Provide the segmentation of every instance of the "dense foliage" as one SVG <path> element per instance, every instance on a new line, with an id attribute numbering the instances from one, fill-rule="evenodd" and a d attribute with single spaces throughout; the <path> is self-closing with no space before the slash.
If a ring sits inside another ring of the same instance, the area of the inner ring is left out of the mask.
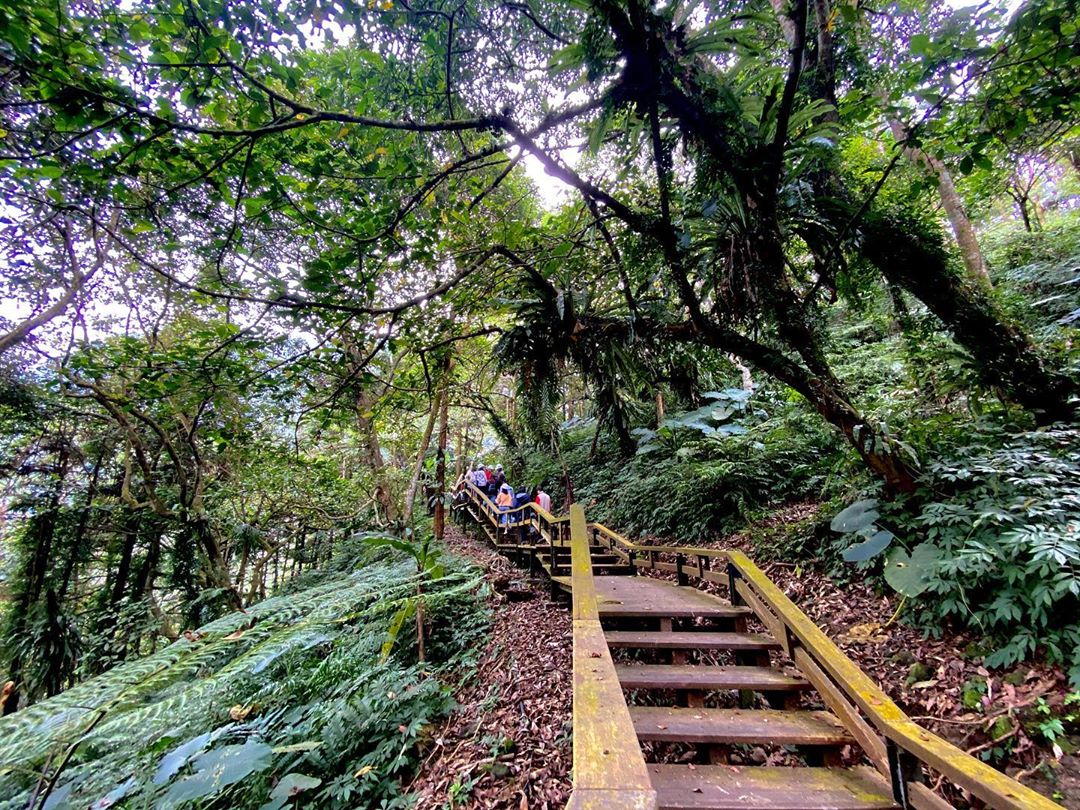
<path id="1" fill-rule="evenodd" d="M 200 798 L 238 807 L 287 807 L 303 792 L 303 805 L 324 807 L 407 806 L 403 790 L 428 725 L 451 709 L 454 703 L 439 676 L 452 675 L 472 661 L 487 618 L 477 599 L 478 573 L 457 562 L 437 581 L 416 574 L 411 559 L 366 550 L 359 541 L 345 547 L 331 566 L 265 600 L 201 626 L 160 651 L 118 667 L 0 721 L 0 790 L 3 807 L 25 807 L 33 794 L 44 807 L 125 803 L 130 805 L 178 806 Z M 415 644 L 404 634 L 388 660 L 380 655 L 395 610 L 416 598 L 417 582 L 424 582 L 426 610 L 433 619 L 427 643 L 431 664 L 415 664 Z"/>
<path id="2" fill-rule="evenodd" d="M 354 531 L 381 529 L 417 576 L 435 577 L 449 493 L 470 462 L 505 460 L 514 483 L 544 483 L 560 503 L 576 498 L 622 530 L 687 541 L 726 534 L 792 501 L 822 504 L 820 524 L 762 540 L 761 554 L 806 557 L 899 590 L 930 631 L 948 623 L 980 632 L 993 665 L 1039 655 L 1074 666 L 1075 429 L 1080 408 L 1080 131 L 1080 28 L 1071 0 L 1026 0 L 1011 13 L 993 4 L 956 8 L 939 0 L 858 1 L 442 0 L 151 0 L 136 4 L 9 1 L 0 8 L 0 442 L 0 654 L 5 722 L 24 729 L 42 698 L 58 699 L 180 657 L 162 698 L 189 690 L 185 630 L 236 631 L 237 609 L 289 604 L 283 589 L 341 558 Z M 90 746 L 71 757 L 86 794 L 199 791 L 200 773 L 239 775 L 224 803 L 289 802 L 291 791 L 348 804 L 375 798 L 333 794 L 344 768 L 366 769 L 356 744 L 388 754 L 399 738 L 371 735 L 310 771 L 329 748 L 272 752 L 335 730 L 330 716 L 296 718 L 284 705 L 324 694 L 333 711 L 356 711 L 333 677 L 366 693 L 375 636 L 342 631 L 280 657 L 274 667 L 296 660 L 296 679 L 210 679 L 226 703 L 268 690 L 267 707 L 210 740 L 223 706 L 202 704 L 189 729 L 153 728 L 161 749 L 139 749 L 145 767 L 194 738 L 166 780 L 125 786 L 112 765 L 92 768 Z M 401 633 L 410 611 L 390 593 L 367 608 Z M 368 765 L 362 786 L 389 797 L 391 775 Z M 418 605 L 416 656 L 440 619 Z M 313 737 L 279 740 L 287 716 Z M 45 736 L 22 747 L 41 770 Z M 11 772 L 15 791 L 34 790 L 26 771 Z M 384 560 L 354 577 L 387 577 Z M 93 733 L 112 729 L 113 704 Z"/>

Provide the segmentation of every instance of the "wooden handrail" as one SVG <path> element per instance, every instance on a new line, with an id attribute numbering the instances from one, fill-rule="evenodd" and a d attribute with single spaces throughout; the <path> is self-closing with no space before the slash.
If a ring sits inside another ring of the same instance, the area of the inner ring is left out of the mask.
<path id="1" fill-rule="evenodd" d="M 571 569 L 573 613 L 573 789 L 568 807 L 577 810 L 608 808 L 615 810 L 651 810 L 657 806 L 656 797 L 600 622 L 593 576 L 587 526 L 583 507 L 576 504 L 570 507 Z"/>
<path id="2" fill-rule="evenodd" d="M 484 491 L 471 482 L 465 482 L 467 487 L 473 494 L 474 500 L 478 501 L 483 506 L 489 506 L 495 515 L 505 515 L 530 510 L 539 518 L 549 524 L 565 523 L 570 520 L 569 516 L 556 516 L 545 510 L 535 503 L 530 502 L 518 507 L 502 510 L 492 501 Z"/>
<path id="3" fill-rule="evenodd" d="M 805 652 L 833 679 L 836 684 L 862 711 L 881 734 L 901 749 L 939 772 L 955 785 L 969 791 L 995 810 L 1061 810 L 1059 805 L 963 751 L 937 735 L 917 725 L 810 619 L 743 553 L 733 550 L 728 557 L 741 578 L 750 585 L 763 602 L 780 620 Z M 787 639 L 785 646 L 790 651 L 791 640 Z"/>
<path id="4" fill-rule="evenodd" d="M 689 556 L 697 556 L 724 560 L 728 559 L 730 552 L 720 549 L 677 546 L 663 546 L 639 544 L 631 541 L 601 523 L 589 523 L 589 527 L 608 537 L 629 552 L 642 553 L 648 552 L 682 554 Z"/>

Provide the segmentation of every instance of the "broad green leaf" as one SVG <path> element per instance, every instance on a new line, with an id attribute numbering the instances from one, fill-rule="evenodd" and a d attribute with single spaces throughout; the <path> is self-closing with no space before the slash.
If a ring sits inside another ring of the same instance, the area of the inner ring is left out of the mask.
<path id="1" fill-rule="evenodd" d="M 843 551 L 842 558 L 848 562 L 863 562 L 876 556 L 888 548 L 894 538 L 893 534 L 887 530 L 880 530 L 863 542 L 851 546 Z"/>
<path id="2" fill-rule="evenodd" d="M 878 503 L 877 499 L 866 499 L 855 502 L 836 515 L 830 523 L 831 530 L 840 533 L 848 533 L 857 532 L 868 527 L 874 523 L 880 515 L 876 510 Z"/>
<path id="3" fill-rule="evenodd" d="M 165 796 L 168 803 L 182 803 L 204 798 L 219 793 L 221 789 L 237 782 L 251 774 L 269 767 L 272 750 L 270 746 L 256 740 L 250 739 L 241 745 L 229 745 L 200 755 L 195 761 L 196 772 L 174 784 Z"/>
<path id="4" fill-rule="evenodd" d="M 924 592 L 930 584 L 930 578 L 942 557 L 940 549 L 930 543 L 923 543 L 916 547 L 909 556 L 905 549 L 895 549 L 890 555 L 884 571 L 886 580 L 898 593 L 913 598 Z"/>

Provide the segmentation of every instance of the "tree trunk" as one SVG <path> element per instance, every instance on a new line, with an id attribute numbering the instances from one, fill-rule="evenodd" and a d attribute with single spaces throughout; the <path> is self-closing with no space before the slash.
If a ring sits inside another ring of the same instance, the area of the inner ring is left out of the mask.
<path id="1" fill-rule="evenodd" d="M 242 598 L 233 583 L 219 545 L 205 518 L 201 516 L 191 522 L 190 526 L 206 555 L 208 579 L 213 586 L 223 591 L 223 599 L 227 607 L 231 610 L 242 610 Z"/>
<path id="2" fill-rule="evenodd" d="M 740 373 L 741 377 L 741 388 L 745 391 L 752 391 L 754 386 L 752 373 L 750 368 L 746 365 L 734 354 L 729 354 L 728 358 Z"/>
<path id="3" fill-rule="evenodd" d="M 70 549 L 65 565 L 58 592 L 58 598 L 62 602 L 66 599 L 67 593 L 74 575 L 76 565 L 86 534 L 97 491 L 100 472 L 104 457 L 100 454 L 96 459 L 90 478 Z M 3 528 L 0 524 L 0 534 Z"/>
<path id="4" fill-rule="evenodd" d="M 375 486 L 374 497 L 376 502 L 382 510 L 386 522 L 393 524 L 398 518 L 397 508 L 394 502 L 392 491 L 386 479 L 381 447 L 374 423 L 373 408 L 376 400 L 372 392 L 366 390 L 361 392 L 356 401 L 357 425 L 365 464 L 371 469 Z"/>
<path id="5" fill-rule="evenodd" d="M 873 471 L 878 474 L 889 489 L 898 492 L 912 492 L 916 485 L 914 473 L 901 456 L 894 441 L 884 436 L 853 407 L 841 383 L 831 374 L 815 374 L 792 361 L 779 352 L 744 338 L 741 346 L 733 345 L 733 334 L 717 339 L 717 335 L 711 335 L 712 345 L 726 351 L 735 351 L 743 358 L 800 393 L 830 423 L 836 426 Z"/>
<path id="6" fill-rule="evenodd" d="M 920 166 L 937 178 L 939 194 L 943 207 L 951 225 L 965 266 L 970 276 L 988 285 L 991 284 L 989 272 L 974 230 L 952 178 L 951 174 L 941 161 L 922 150 L 904 145 L 910 136 L 907 128 L 897 118 L 887 117 L 887 121 L 894 138 L 902 147 L 903 154 L 914 164 Z"/>
<path id="7" fill-rule="evenodd" d="M 442 541 L 445 530 L 445 500 L 447 493 L 446 456 L 448 441 L 449 394 L 447 381 L 442 392 L 440 407 L 437 447 L 436 488 L 436 501 L 433 520 L 433 532 L 436 539 Z"/>
<path id="8" fill-rule="evenodd" d="M 70 448 L 66 437 L 61 435 L 58 439 L 59 449 L 57 454 L 56 479 L 46 507 L 32 517 L 28 533 L 31 539 L 32 549 L 26 557 L 22 587 L 15 597 L 8 624 L 8 641 L 16 640 L 26 629 L 26 621 L 33 605 L 39 601 L 45 590 L 50 568 L 50 559 L 70 457 Z M 22 669 L 23 659 L 17 651 L 9 660 L 8 671 L 11 687 L 5 686 L 0 715 L 9 715 L 18 709 L 24 687 Z"/>
<path id="9" fill-rule="evenodd" d="M 437 416 L 441 409 L 442 400 L 445 395 L 445 391 L 440 389 L 430 407 L 427 421 L 415 462 L 409 485 L 406 494 L 402 520 L 403 525 L 408 528 L 411 524 L 416 493 L 418 488 L 424 462 L 430 442 Z"/>
<path id="10" fill-rule="evenodd" d="M 1001 389 L 1007 398 L 1032 412 L 1041 424 L 1073 418 L 1076 409 L 1068 400 L 1078 390 L 1077 382 L 1066 375 L 1050 370 L 1029 337 L 1006 320 L 981 285 L 970 283 L 949 268 L 947 260 L 900 223 L 871 215 L 864 224 L 864 254 L 887 278 L 910 292 L 951 330 L 956 341 L 969 351 L 985 383 Z"/>
<path id="11" fill-rule="evenodd" d="M 1016 204 L 1017 210 L 1021 217 L 1025 230 L 1031 234 L 1034 230 L 1029 212 L 1027 201 L 1023 195 L 1014 190 L 1009 192 Z"/>
<path id="12" fill-rule="evenodd" d="M 863 227 L 862 250 L 865 256 L 880 269 L 889 283 L 902 287 L 927 306 L 952 333 L 955 340 L 971 353 L 986 385 L 1003 390 L 1010 400 L 1032 411 L 1041 423 L 1071 419 L 1076 411 L 1067 400 L 1078 391 L 1076 381 L 1047 368 L 1029 336 L 1006 320 L 982 287 L 988 282 L 987 267 L 946 167 L 920 151 L 904 150 L 910 160 L 920 161 L 938 176 L 942 199 L 959 242 L 964 234 L 968 246 L 961 245 L 967 272 L 978 283 L 968 284 L 949 269 L 947 262 L 916 229 L 870 214 Z M 835 171 L 815 180 L 819 196 L 845 199 L 850 196 Z M 888 121 L 895 139 L 902 144 L 908 134 L 899 121 Z M 818 60 L 817 70 L 823 70 L 832 58 Z M 823 14 L 819 6 L 827 0 L 817 0 L 818 15 Z M 832 100 L 820 94 L 821 100 Z"/>

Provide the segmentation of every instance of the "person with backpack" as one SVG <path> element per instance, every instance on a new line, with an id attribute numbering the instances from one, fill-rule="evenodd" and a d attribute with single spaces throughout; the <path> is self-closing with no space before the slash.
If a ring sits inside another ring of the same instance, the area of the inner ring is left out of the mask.
<path id="1" fill-rule="evenodd" d="M 478 461 L 471 473 L 472 478 L 471 479 L 473 484 L 482 491 L 486 490 L 488 482 L 487 476 L 482 465 L 480 465 Z"/>

